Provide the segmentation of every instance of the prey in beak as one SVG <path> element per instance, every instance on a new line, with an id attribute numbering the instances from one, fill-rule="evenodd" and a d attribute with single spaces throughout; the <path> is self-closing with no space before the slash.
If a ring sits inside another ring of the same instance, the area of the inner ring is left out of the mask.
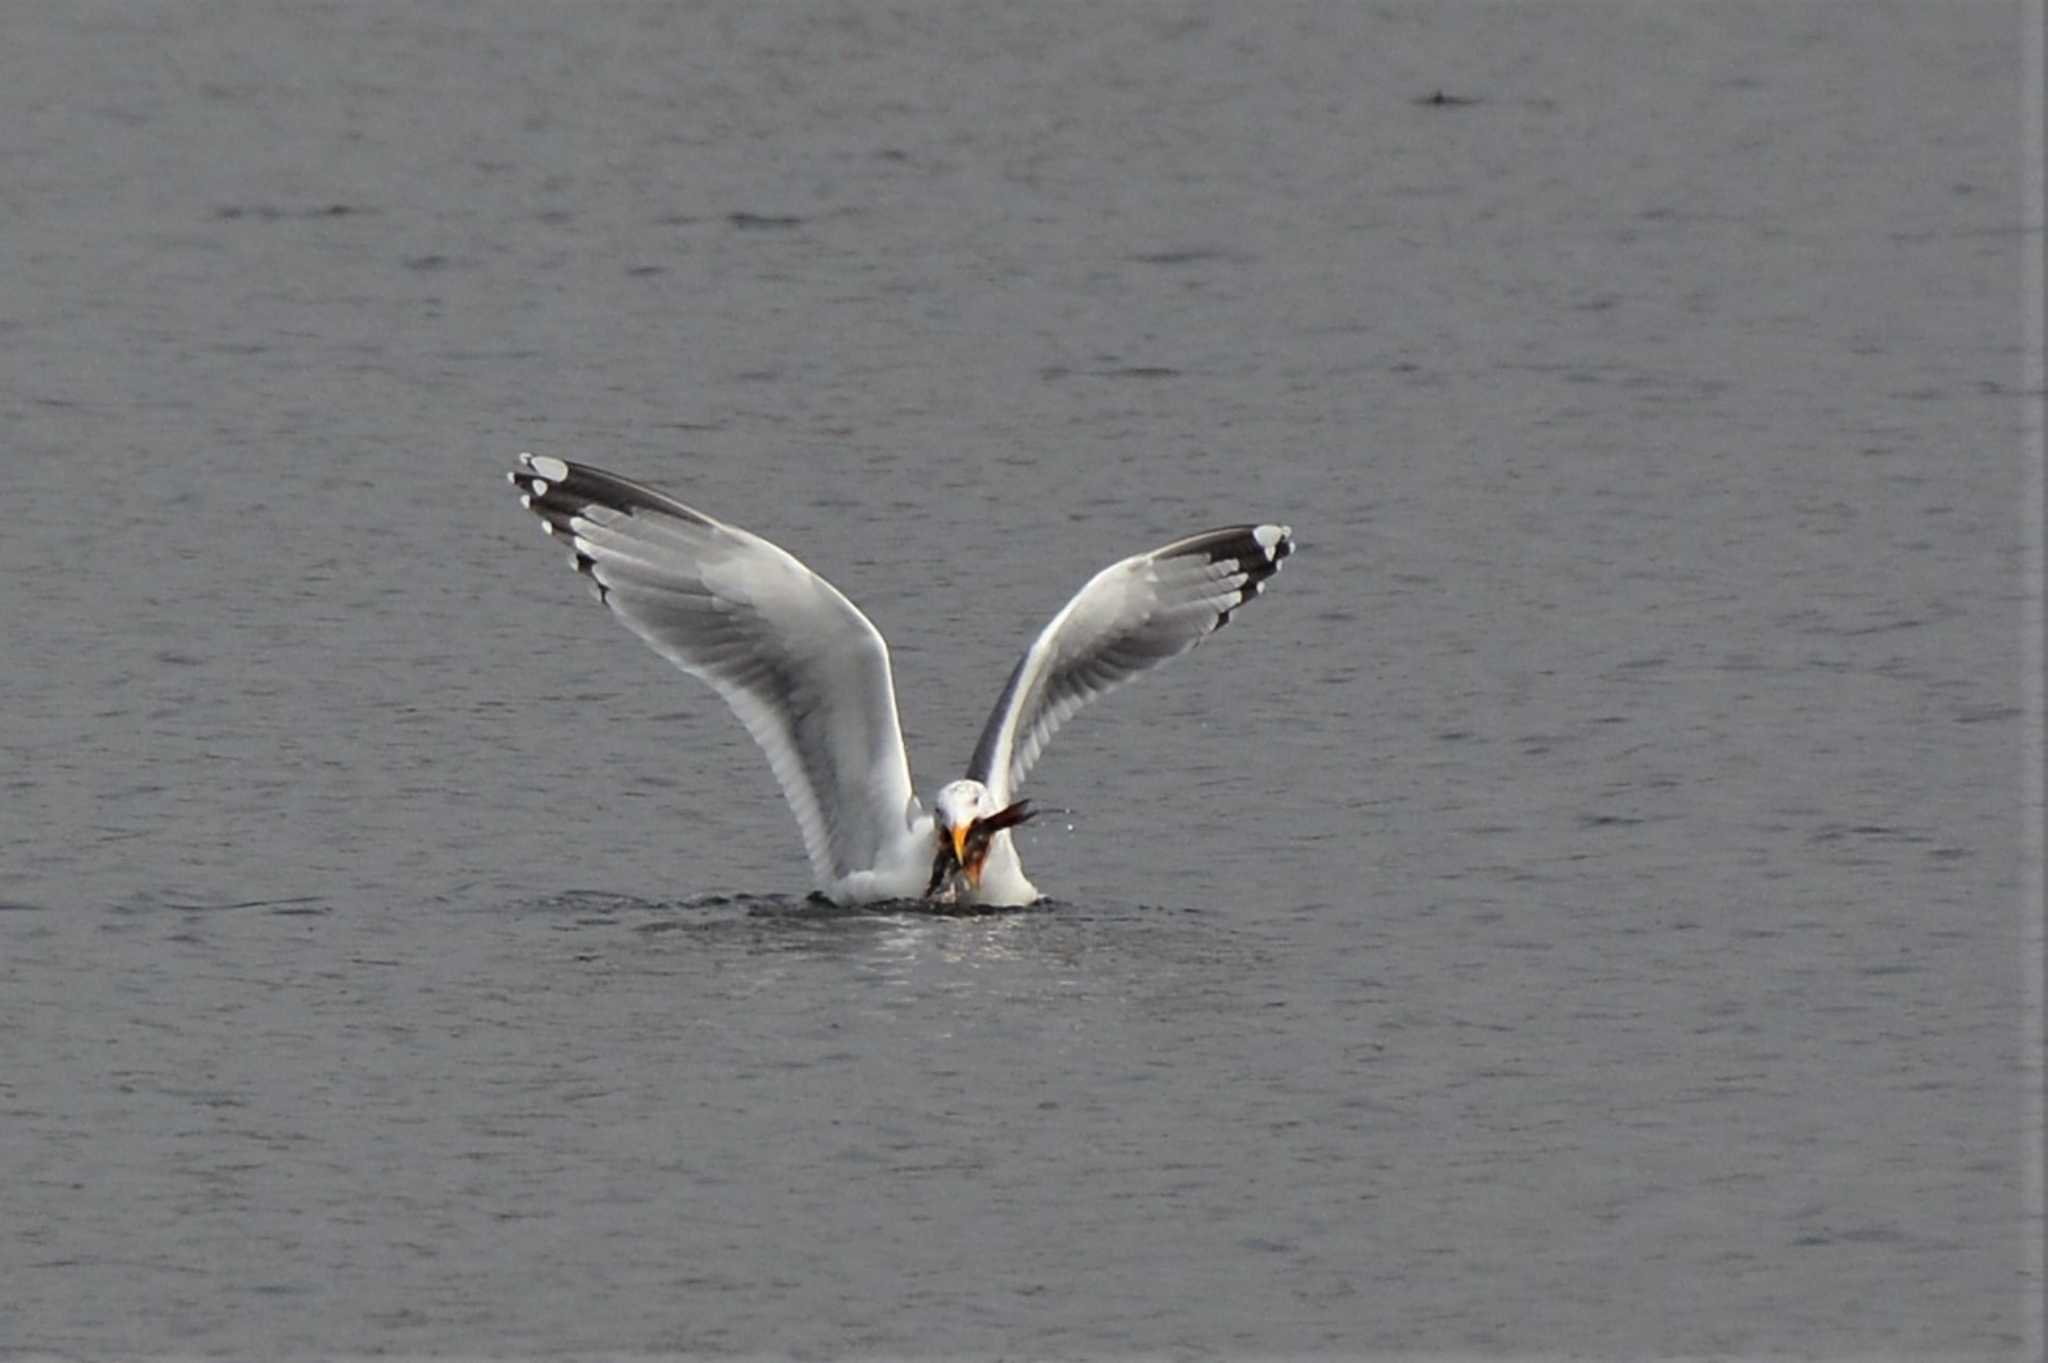
<path id="1" fill-rule="evenodd" d="M 969 889 L 978 889 L 985 860 L 994 837 L 998 833 L 1028 821 L 1036 816 L 1027 799 L 1012 804 L 991 815 L 951 826 L 935 825 L 938 845 L 925 897 L 933 897 L 954 873 L 963 877 Z"/>

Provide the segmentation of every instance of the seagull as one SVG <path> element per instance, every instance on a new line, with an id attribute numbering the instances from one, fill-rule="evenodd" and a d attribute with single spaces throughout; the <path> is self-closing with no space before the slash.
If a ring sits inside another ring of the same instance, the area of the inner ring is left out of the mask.
<path id="1" fill-rule="evenodd" d="M 836 588 L 777 545 L 634 481 L 584 464 L 524 452 L 508 477 L 547 533 L 571 547 L 573 567 L 591 581 L 598 600 L 663 658 L 714 688 L 765 752 L 799 826 L 817 890 L 837 904 L 916 899 L 999 907 L 1027 906 L 1041 897 L 1022 869 L 1010 832 L 1034 814 L 1015 794 L 1053 733 L 1085 704 L 1202 642 L 1262 591 L 1294 548 L 1290 526 L 1246 523 L 1200 532 L 1122 560 L 1096 574 L 1042 629 L 1011 672 L 975 746 L 964 778 L 940 787 L 928 814 L 914 793 L 899 723 L 888 646 L 872 622 Z"/>

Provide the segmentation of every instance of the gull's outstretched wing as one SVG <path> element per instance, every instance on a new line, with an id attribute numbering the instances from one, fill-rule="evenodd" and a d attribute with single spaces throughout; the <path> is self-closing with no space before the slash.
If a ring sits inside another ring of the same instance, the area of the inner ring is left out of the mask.
<path id="1" fill-rule="evenodd" d="M 717 689 L 763 749 L 795 814 L 819 889 L 875 865 L 882 849 L 903 836 L 913 797 L 886 644 L 874 625 L 834 587 L 768 540 L 710 518 L 652 489 L 593 467 L 524 453 L 509 479 L 523 491 L 522 503 L 573 550 L 575 568 L 592 580 L 602 603 L 665 659 Z"/>
<path id="2" fill-rule="evenodd" d="M 1188 650 L 1229 621 L 1232 611 L 1259 594 L 1293 549 L 1292 530 L 1283 524 L 1237 525 L 1197 534 L 1122 561 L 1098 573 L 1044 628 L 1014 669 L 982 733 L 968 767 L 967 778 L 982 781 L 999 806 L 1010 802 L 1050 736 L 1083 705 L 1163 662 Z"/>

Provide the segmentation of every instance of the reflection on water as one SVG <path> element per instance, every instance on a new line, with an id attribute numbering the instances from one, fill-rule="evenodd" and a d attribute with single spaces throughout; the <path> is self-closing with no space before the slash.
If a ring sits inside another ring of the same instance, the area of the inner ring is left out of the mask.
<path id="1" fill-rule="evenodd" d="M 652 900 L 603 892 L 572 891 L 504 905 L 506 913 L 551 918 L 559 931 L 623 928 L 642 941 L 670 939 L 714 962 L 735 952 L 749 955 L 786 954 L 855 960 L 877 980 L 906 979 L 925 961 L 970 967 L 1015 960 L 1020 950 L 1040 948 L 1059 954 L 1065 949 L 1066 935 L 1044 929 L 1070 907 L 1049 899 L 1024 908 L 966 908 L 915 901 L 888 901 L 862 905 L 839 905 L 819 895 L 707 895 L 678 900 Z"/>
<path id="2" fill-rule="evenodd" d="M 1029 907 L 966 912 L 909 901 L 843 907 L 818 896 L 719 894 L 661 901 L 601 892 L 574 891 L 504 904 L 496 912 L 587 938 L 578 958 L 679 976 L 691 983 L 674 986 L 697 998 L 753 996 L 777 988 L 817 988 L 826 997 L 851 997 L 865 1007 L 886 1008 L 911 997 L 978 997 L 990 1008 L 1010 1000 L 1036 1008 L 1079 989 L 1127 999 L 1148 1011 L 1169 1013 L 1214 1002 L 1217 989 L 1231 991 L 1274 970 L 1270 944 L 1229 910 L 1176 909 L 1115 901 L 1082 902 L 1047 899 Z"/>

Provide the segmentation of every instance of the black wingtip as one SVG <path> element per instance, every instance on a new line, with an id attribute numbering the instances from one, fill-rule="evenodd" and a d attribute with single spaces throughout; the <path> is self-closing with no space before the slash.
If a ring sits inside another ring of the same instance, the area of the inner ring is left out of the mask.
<path id="1" fill-rule="evenodd" d="M 1229 624 L 1234 610 L 1263 593 L 1265 584 L 1294 551 L 1293 528 L 1279 523 L 1258 523 L 1221 528 L 1190 537 L 1162 551 L 1162 557 L 1201 556 L 1211 563 L 1228 563 L 1245 578 L 1233 603 L 1219 611 L 1213 629 L 1220 629 Z"/>

